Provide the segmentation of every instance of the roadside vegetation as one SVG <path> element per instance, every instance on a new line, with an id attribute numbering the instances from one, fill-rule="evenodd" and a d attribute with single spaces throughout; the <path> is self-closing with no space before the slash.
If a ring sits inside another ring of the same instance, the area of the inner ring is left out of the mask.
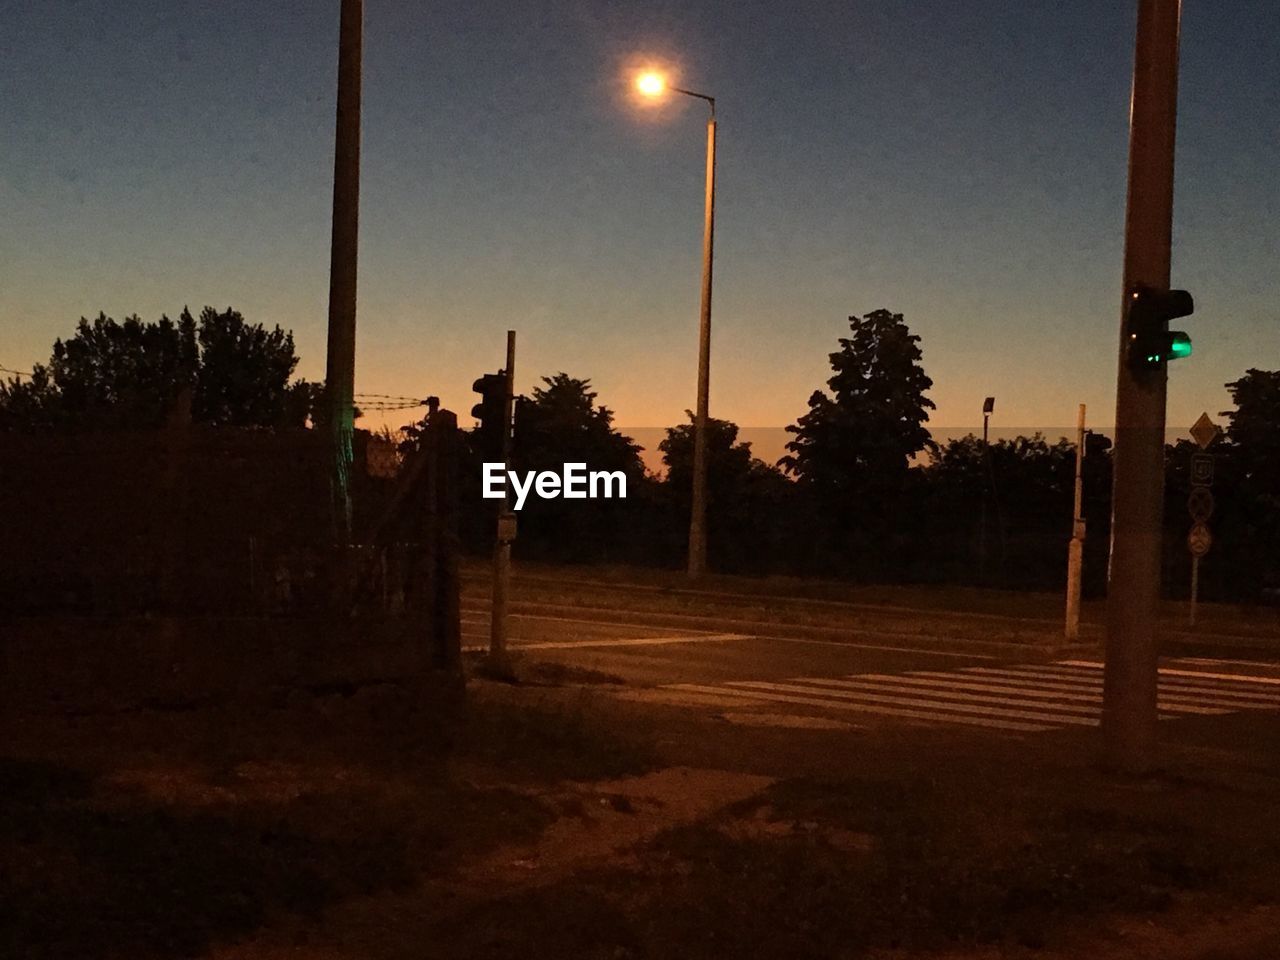
<path id="1" fill-rule="evenodd" d="M 839 580 L 864 585 L 917 584 L 1058 591 L 1064 579 L 1072 516 L 1074 439 L 1027 435 L 985 443 L 973 435 L 937 444 L 927 431 L 932 403 L 923 346 L 902 315 L 882 309 L 851 317 L 830 358 L 831 377 L 808 397 L 806 412 L 791 426 L 787 455 L 776 465 L 759 460 L 729 419 L 708 424 L 708 521 L 710 569 L 721 573 Z M 195 423 L 285 431 L 316 427 L 323 418 L 322 384 L 290 379 L 298 361 L 290 332 L 247 322 L 237 311 L 206 308 L 196 317 L 184 308 L 177 320 L 81 320 L 73 336 L 55 342 L 49 363 L 0 383 L 0 432 L 57 434 L 157 428 L 185 390 Z M 598 566 L 617 563 L 667 570 L 681 566 L 687 539 L 693 448 L 692 421 L 670 426 L 659 446 L 665 471 L 662 477 L 646 474 L 638 446 L 624 434 L 589 379 L 560 372 L 541 377 L 529 395 L 516 398 L 512 467 L 519 471 L 559 471 L 570 461 L 626 477 L 627 500 L 530 499 L 521 512 L 516 559 Z M 1224 412 L 1226 436 L 1215 444 L 1213 550 L 1200 572 L 1200 599 L 1221 602 L 1275 602 L 1280 586 L 1280 371 L 1250 369 L 1225 387 L 1235 407 Z M 1084 466 L 1085 596 L 1100 596 L 1105 587 L 1110 513 L 1111 459 L 1106 438 L 1091 434 Z M 1171 599 L 1185 597 L 1190 578 L 1186 536 L 1192 443 L 1182 441 L 1166 449 L 1164 586 Z M 471 551 L 485 552 L 493 536 L 493 502 L 481 498 L 481 462 L 496 459 L 495 421 L 464 432 L 461 535 Z M 420 421 L 394 433 L 405 451 L 423 434 Z M 369 396 L 370 409 L 398 409 L 393 402 Z M 466 410 L 469 398 L 445 398 L 447 406 Z"/>

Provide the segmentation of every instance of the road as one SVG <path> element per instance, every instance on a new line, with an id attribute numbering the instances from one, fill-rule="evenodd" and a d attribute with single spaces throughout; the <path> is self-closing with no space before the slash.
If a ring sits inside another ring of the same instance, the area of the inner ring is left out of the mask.
<path id="1" fill-rule="evenodd" d="M 619 698 L 711 711 L 735 723 L 827 729 L 856 728 L 878 725 L 947 727 L 1013 736 L 1097 726 L 1101 708 L 1101 663 L 1096 649 L 1086 646 L 1053 652 L 1046 644 L 984 641 L 980 635 L 989 618 L 979 617 L 948 637 L 911 630 L 898 610 L 887 625 L 852 616 L 844 629 L 828 616 L 821 625 L 767 616 L 752 619 L 746 598 L 722 596 L 696 610 L 676 611 L 615 593 L 610 607 L 594 601 L 578 607 L 527 599 L 513 605 L 509 642 L 513 652 L 614 679 Z M 1160 718 L 1171 721 L 1280 709 L 1280 664 L 1265 660 L 1177 657 L 1161 661 Z M 479 582 L 465 595 L 463 613 L 464 646 L 475 653 L 486 649 L 490 614 Z"/>

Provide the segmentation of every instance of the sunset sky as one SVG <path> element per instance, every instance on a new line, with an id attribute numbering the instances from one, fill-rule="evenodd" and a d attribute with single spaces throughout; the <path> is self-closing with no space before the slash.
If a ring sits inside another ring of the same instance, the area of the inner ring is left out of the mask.
<path id="1" fill-rule="evenodd" d="M 694 402 L 705 104 L 687 98 L 644 109 L 629 94 L 630 68 L 649 62 L 672 66 L 680 84 L 715 95 L 721 120 L 711 413 L 750 426 L 783 426 L 802 412 L 851 313 L 890 307 L 920 335 L 939 426 L 980 425 L 982 396 L 998 395 L 997 422 L 1035 427 L 1071 424 L 1079 401 L 1103 424 L 1113 415 L 1134 2 L 1017 3 L 1009 0 L 538 2 L 367 0 L 357 391 L 439 396 L 465 415 L 476 375 L 501 365 L 506 328 L 519 330 L 518 389 L 559 370 L 591 380 L 624 427 L 674 424 Z M 54 0 L 0 7 L 0 366 L 29 370 L 82 315 L 174 315 L 185 305 L 233 305 L 253 320 L 294 329 L 304 376 L 323 376 L 338 3 L 312 0 Z M 1280 368 L 1280 11 L 1273 0 L 1239 0 L 1233 4 L 1188 3 L 1184 9 L 1173 281 L 1195 293 L 1194 356 L 1171 367 L 1170 426 L 1228 407 L 1222 384 L 1250 367 Z"/>

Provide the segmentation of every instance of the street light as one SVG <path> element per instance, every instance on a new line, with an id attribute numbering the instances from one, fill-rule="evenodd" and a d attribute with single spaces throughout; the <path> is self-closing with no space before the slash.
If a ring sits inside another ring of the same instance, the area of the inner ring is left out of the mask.
<path id="1" fill-rule="evenodd" d="M 994 476 L 989 453 L 988 433 L 989 421 L 994 409 L 995 397 L 985 397 L 983 405 L 983 458 L 988 476 L 988 484 L 982 499 L 979 538 L 979 568 L 980 578 L 985 584 L 987 573 L 987 501 L 994 493 Z"/>
<path id="2" fill-rule="evenodd" d="M 693 481 L 688 553 L 688 577 L 697 579 L 706 571 L 706 512 L 707 436 L 714 224 L 716 129 L 715 99 L 707 95 L 669 85 L 662 73 L 647 71 L 636 77 L 636 90 L 648 98 L 658 98 L 667 91 L 705 100 L 711 108 L 707 123 L 704 235 L 702 258 L 702 275 L 697 398 L 694 431 Z"/>

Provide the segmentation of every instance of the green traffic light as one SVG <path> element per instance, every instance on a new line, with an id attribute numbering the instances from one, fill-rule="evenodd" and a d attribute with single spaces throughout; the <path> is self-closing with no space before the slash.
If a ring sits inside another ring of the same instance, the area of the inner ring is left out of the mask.
<path id="1" fill-rule="evenodd" d="M 1192 351 L 1192 344 L 1188 335 L 1183 332 L 1170 332 L 1169 360 L 1184 358 L 1191 355 Z"/>

